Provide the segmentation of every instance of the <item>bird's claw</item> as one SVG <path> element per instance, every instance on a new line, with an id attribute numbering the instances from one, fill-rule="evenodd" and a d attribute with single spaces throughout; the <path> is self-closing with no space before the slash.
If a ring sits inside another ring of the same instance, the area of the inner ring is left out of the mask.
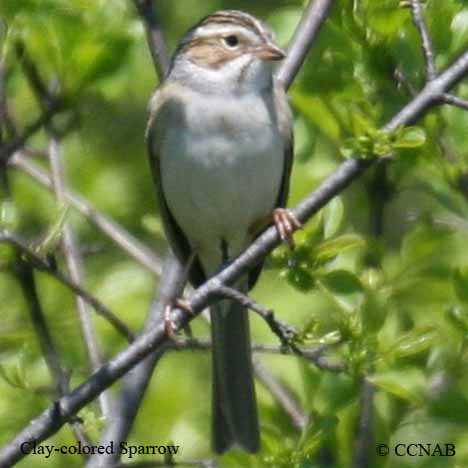
<path id="1" fill-rule="evenodd" d="M 189 303 L 180 299 L 178 299 L 173 302 L 167 305 L 164 310 L 164 325 L 166 333 L 170 339 L 176 341 L 176 327 L 171 317 L 172 311 L 178 308 L 183 310 L 187 312 L 192 315 L 194 314 L 193 310 Z"/>
<path id="2" fill-rule="evenodd" d="M 301 228 L 302 224 L 297 218 L 290 210 L 283 208 L 278 208 L 273 211 L 273 221 L 278 231 L 278 233 L 282 241 L 287 243 L 291 248 L 294 248 L 294 241 L 292 235 L 294 231 Z"/>

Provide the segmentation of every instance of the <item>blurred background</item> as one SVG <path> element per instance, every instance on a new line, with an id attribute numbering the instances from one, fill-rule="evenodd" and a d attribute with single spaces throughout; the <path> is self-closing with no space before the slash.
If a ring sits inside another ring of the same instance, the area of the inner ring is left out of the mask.
<path id="1" fill-rule="evenodd" d="M 299 330 L 298 344 L 313 347 L 326 342 L 328 359 L 346 365 L 346 371 L 332 372 L 298 357 L 258 354 L 258 359 L 285 385 L 309 417 L 309 424 L 299 432 L 266 388 L 258 384 L 263 451 L 254 457 L 235 450 L 218 460 L 222 467 L 352 467 L 358 443 L 363 381 L 373 384 L 371 424 L 363 435 L 370 448 L 370 466 L 439 468 L 468 466 L 468 150 L 467 141 L 468 111 L 445 105 L 430 112 L 408 131 L 396 131 L 389 147 L 394 159 L 371 169 L 316 216 L 296 235 L 297 249 L 292 253 L 282 247 L 273 254 L 252 296 Z M 162 258 L 166 247 L 145 151 L 144 134 L 147 116 L 147 102 L 158 81 L 146 43 L 144 29 L 131 0 L 2 0 L 0 7 L 0 43 L 3 91 L 11 119 L 20 132 L 42 112 L 25 72 L 19 43 L 45 82 L 64 97 L 65 107 L 54 119 L 68 187 L 85 197 L 93 207 L 111 217 Z M 289 94 L 295 117 L 295 162 L 291 186 L 290 207 L 312 190 L 350 154 L 376 154 L 387 137 L 377 130 L 405 105 L 423 84 L 425 68 L 420 39 L 411 19 L 411 11 L 397 0 L 338 0 Z M 14 165 L 0 191 L 1 228 L 9 228 L 39 248 L 50 232 L 55 239 L 41 253 L 54 254 L 59 268 L 65 267 L 56 239 L 64 218 L 72 224 L 83 259 L 85 286 L 137 332 L 143 323 L 158 284 L 158 277 L 125 253 L 73 207 L 65 211 L 48 191 Z M 181 445 L 176 461 L 210 457 L 210 405 L 211 375 L 209 351 L 170 352 L 159 362 L 128 443 Z M 50 403 L 52 385 L 14 268 L 15 256 L 12 247 L 0 244 L 0 442 L 2 446 Z M 171 52 L 182 34 L 202 17 L 220 8 L 237 8 L 259 16 L 274 28 L 279 44 L 286 46 L 305 7 L 301 0 L 183 0 L 154 2 Z M 46 273 L 35 273 L 40 300 L 53 339 L 74 387 L 90 374 L 72 293 Z M 468 46 L 468 3 L 464 0 L 426 0 L 423 9 L 434 43 L 437 67 L 444 68 Z M 457 457 L 377 457 L 376 444 L 455 443 Z M 93 317 L 99 343 L 106 359 L 125 347 L 126 342 L 103 318 Z M 41 130 L 28 140 L 22 156 L 47 169 L 48 134 Z M 55 454 L 48 461 L 37 456 L 24 459 L 18 466 L 83 467 L 82 458 Z M 88 434 L 96 441 L 104 424 L 94 403 L 79 413 Z M 264 322 L 252 317 L 254 342 L 279 344 Z M 56 445 L 75 442 L 67 425 L 49 440 Z M 207 337 L 210 330 L 200 318 L 191 325 L 194 336 Z M 465 81 L 455 91 L 468 99 L 468 85 Z M 7 142 L 11 132 L 3 120 L 2 133 Z"/>

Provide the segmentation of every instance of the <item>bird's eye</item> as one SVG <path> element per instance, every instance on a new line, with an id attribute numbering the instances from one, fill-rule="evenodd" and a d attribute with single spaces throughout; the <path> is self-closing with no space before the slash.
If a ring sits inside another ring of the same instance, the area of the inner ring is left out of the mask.
<path id="1" fill-rule="evenodd" d="M 235 35 L 230 35 L 223 38 L 224 42 L 228 47 L 233 48 L 237 47 L 239 44 L 239 40 L 237 36 Z"/>

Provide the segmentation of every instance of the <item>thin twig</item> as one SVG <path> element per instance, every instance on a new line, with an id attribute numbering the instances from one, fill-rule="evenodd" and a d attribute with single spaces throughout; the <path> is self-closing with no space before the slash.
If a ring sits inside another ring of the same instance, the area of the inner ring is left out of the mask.
<path id="1" fill-rule="evenodd" d="M 361 386 L 360 409 L 359 427 L 358 425 L 356 444 L 354 455 L 353 468 L 370 468 L 371 466 L 373 451 L 373 426 L 372 422 L 373 416 L 373 399 L 375 391 L 375 386 L 366 379 L 364 379 Z"/>
<path id="2" fill-rule="evenodd" d="M 251 348 L 252 352 L 264 354 L 285 355 L 295 355 L 313 363 L 320 369 L 338 373 L 346 371 L 346 364 L 340 361 L 334 361 L 323 354 L 333 345 L 327 344 L 323 344 L 313 347 L 306 347 L 298 346 L 300 354 L 294 352 L 288 348 L 282 346 L 252 343 Z M 187 350 L 211 350 L 211 341 L 207 339 L 193 338 L 181 339 L 171 342 L 168 346 L 168 350 L 182 351 Z"/>
<path id="3" fill-rule="evenodd" d="M 310 0 L 304 12 L 288 47 L 287 56 L 283 61 L 277 72 L 276 77 L 283 85 L 287 89 L 288 89 L 301 67 L 320 30 L 322 25 L 329 14 L 331 8 L 335 0 Z"/>
<path id="4" fill-rule="evenodd" d="M 69 374 L 62 367 L 59 356 L 50 334 L 37 292 L 37 288 L 32 267 L 19 256 L 15 263 L 14 271 L 21 287 L 27 303 L 33 327 L 36 332 L 44 359 L 48 368 L 55 386 L 55 393 L 54 398 L 61 397 L 70 391 L 69 384 Z M 72 418 L 69 422 L 77 440 L 84 444 L 89 444 L 88 438 L 84 432 L 80 421 L 76 418 Z"/>
<path id="5" fill-rule="evenodd" d="M 293 341 L 298 332 L 291 326 L 276 319 L 273 311 L 265 308 L 261 305 L 253 300 L 245 294 L 233 288 L 221 285 L 217 288 L 217 293 L 222 297 L 230 299 L 253 311 L 263 318 L 270 328 L 273 333 L 279 338 L 281 345 L 285 348 L 289 348 L 294 351 L 297 355 L 302 356 L 300 349 L 295 345 Z"/>
<path id="6" fill-rule="evenodd" d="M 121 334 L 130 342 L 135 339 L 135 335 L 112 311 L 94 296 L 72 280 L 41 257 L 24 241 L 17 235 L 7 230 L 0 230 L 0 243 L 5 242 L 11 244 L 17 248 L 32 262 L 32 266 L 38 270 L 46 272 L 55 278 L 73 292 L 83 298 L 87 303 L 93 307 L 96 312 L 104 318 Z"/>
<path id="7" fill-rule="evenodd" d="M 410 3 L 413 22 L 418 30 L 421 38 L 421 44 L 425 61 L 426 71 L 426 80 L 431 81 L 437 77 L 437 71 L 434 58 L 434 50 L 432 42 L 424 17 L 421 4 L 419 0 L 410 0 Z"/>
<path id="8" fill-rule="evenodd" d="M 157 74 L 162 80 L 169 68 L 170 61 L 167 52 L 166 44 L 164 38 L 161 26 L 153 0 L 134 0 L 134 3 L 139 15 L 146 30 L 148 46 L 150 51 Z"/>
<path id="9" fill-rule="evenodd" d="M 394 72 L 394 76 L 397 82 L 399 88 L 404 87 L 407 91 L 412 98 L 416 95 L 417 95 L 418 91 L 412 84 L 408 79 L 401 69 L 397 68 Z"/>
<path id="10" fill-rule="evenodd" d="M 140 264 L 157 276 L 161 275 L 161 268 L 162 261 L 150 248 L 146 246 L 132 235 L 124 228 L 109 217 L 96 209 L 90 202 L 80 195 L 74 192 L 69 189 L 65 189 L 64 195 L 67 203 L 68 203 L 84 216 L 119 247 Z M 48 189 L 52 190 L 51 176 L 38 165 L 23 155 L 18 151 L 9 162 L 10 166 L 22 171 Z"/>
<path id="11" fill-rule="evenodd" d="M 65 108 L 63 102 L 60 98 L 56 98 L 41 114 L 35 121 L 28 125 L 26 127 L 23 132 L 11 141 L 5 144 L 0 147 L 0 162 L 2 161 L 6 162 L 12 157 L 14 153 L 22 148 L 28 139 L 36 133 L 51 121 L 52 117 Z"/>
<path id="12" fill-rule="evenodd" d="M 277 378 L 273 376 L 259 360 L 255 359 L 253 361 L 253 366 L 256 378 L 266 387 L 280 407 L 285 411 L 295 428 L 301 430 L 305 428 L 309 422 L 309 418 L 300 404 L 294 396 Z"/>
<path id="13" fill-rule="evenodd" d="M 77 311 L 83 339 L 86 348 L 92 371 L 94 371 L 101 366 L 103 362 L 101 353 L 92 319 L 91 312 L 82 297 L 75 295 L 76 309 Z M 62 230 L 62 239 L 61 245 L 69 277 L 74 283 L 80 286 L 83 284 L 83 268 L 75 234 L 69 222 L 65 221 Z M 47 125 L 47 131 L 50 137 L 49 148 L 49 158 L 51 169 L 52 179 L 58 204 L 63 206 L 65 203 L 65 187 L 64 176 L 61 161 L 61 156 L 60 145 L 51 128 Z M 101 413 L 104 417 L 109 417 L 112 408 L 110 392 L 103 392 L 99 398 Z"/>
<path id="14" fill-rule="evenodd" d="M 217 289 L 216 293 L 221 296 L 235 301 L 255 312 L 263 318 L 270 328 L 273 333 L 278 337 L 281 343 L 281 350 L 283 354 L 287 354 L 288 350 L 293 354 L 307 359 L 314 363 L 319 368 L 337 372 L 341 372 L 345 370 L 345 364 L 340 362 L 331 362 L 322 356 L 323 351 L 329 347 L 329 345 L 324 345 L 312 350 L 298 346 L 294 341 L 296 334 L 296 330 L 290 325 L 277 320 L 272 310 L 267 309 L 236 289 L 220 285 Z"/>
<path id="15" fill-rule="evenodd" d="M 455 96 L 451 94 L 445 93 L 442 98 L 443 102 L 447 104 L 453 105 L 457 107 L 459 107 L 465 110 L 468 110 L 468 100 Z"/>

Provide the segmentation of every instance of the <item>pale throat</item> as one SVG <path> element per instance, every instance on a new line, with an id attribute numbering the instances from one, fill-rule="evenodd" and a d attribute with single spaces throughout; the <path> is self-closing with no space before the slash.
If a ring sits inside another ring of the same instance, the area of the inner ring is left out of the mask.
<path id="1" fill-rule="evenodd" d="M 273 84 L 272 71 L 272 66 L 270 62 L 260 60 L 254 57 L 250 54 L 244 54 L 232 60 L 227 60 L 225 64 L 217 68 L 211 68 L 200 64 L 183 56 L 178 57 L 170 74 L 169 79 L 174 80 L 202 94 L 223 94 L 230 93 L 234 94 L 261 93 L 267 89 L 271 89 Z"/>

